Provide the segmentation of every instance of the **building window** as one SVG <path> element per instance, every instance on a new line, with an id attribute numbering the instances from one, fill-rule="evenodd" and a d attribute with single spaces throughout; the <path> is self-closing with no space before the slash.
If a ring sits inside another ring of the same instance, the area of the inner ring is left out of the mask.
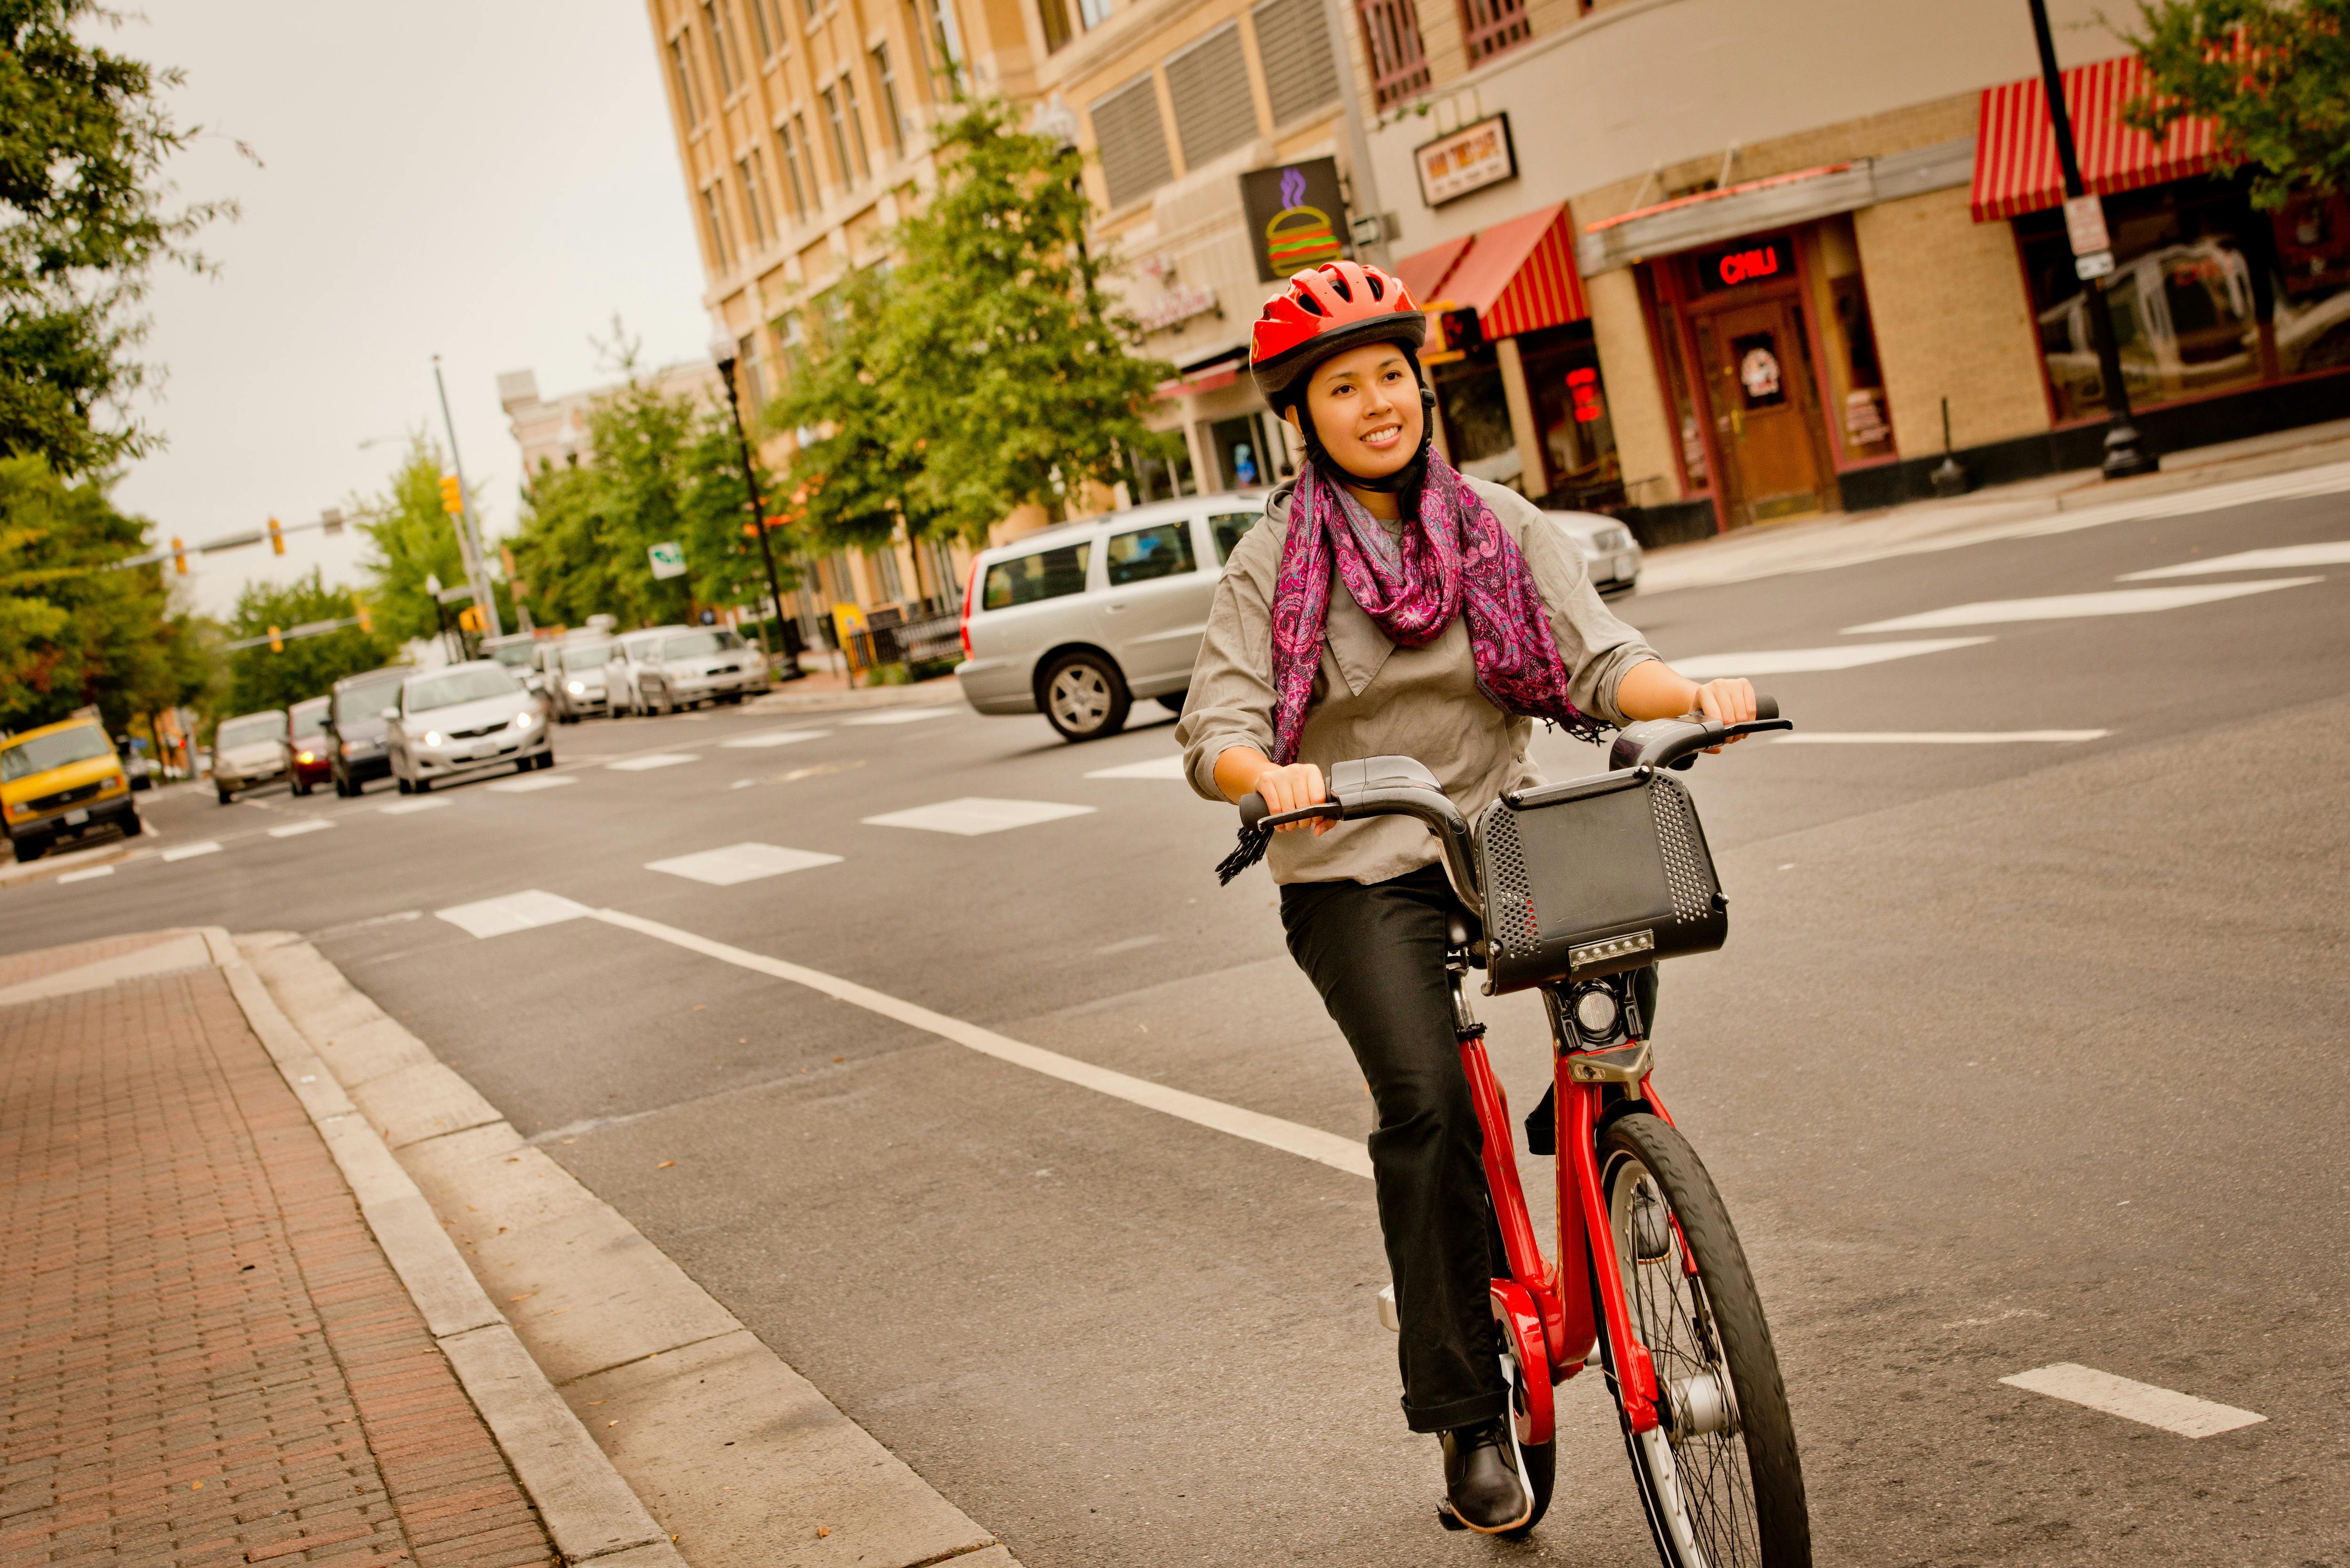
<path id="1" fill-rule="evenodd" d="M 843 97 L 843 112 L 859 178 L 868 178 L 871 172 L 866 140 L 863 134 L 861 111 L 854 86 L 853 74 L 844 73 L 839 83 Z"/>
<path id="2" fill-rule="evenodd" d="M 771 242 L 772 233 L 763 192 L 764 181 L 754 168 L 754 161 L 757 156 L 755 150 L 751 157 L 738 161 L 737 166 L 754 246 L 764 248 Z"/>
<path id="3" fill-rule="evenodd" d="M 1065 0 L 1039 0 L 1038 10 L 1048 54 L 1056 52 L 1069 42 L 1073 35 L 1069 12 Z"/>
<path id="4" fill-rule="evenodd" d="M 1098 27 L 1107 21 L 1114 9 L 1114 0 L 1077 0 L 1080 24 L 1087 31 Z"/>
<path id="5" fill-rule="evenodd" d="M 1165 69 L 1179 137 L 1188 169 L 1195 170 L 1220 155 L 1253 140 L 1258 129 L 1238 24 L 1233 21 L 1167 59 Z"/>
<path id="6" fill-rule="evenodd" d="M 835 154 L 836 166 L 844 185 L 852 184 L 860 173 L 858 164 L 852 163 L 848 138 L 848 127 L 844 118 L 839 89 L 846 85 L 845 80 L 822 88 L 819 94 L 824 109 Z M 861 136 L 858 151 L 862 151 Z"/>
<path id="7" fill-rule="evenodd" d="M 722 88 L 722 96 L 731 96 L 737 87 L 738 76 L 733 56 L 733 49 L 726 29 L 720 20 L 715 0 L 702 0 L 701 7 L 711 39 L 711 47 Z"/>
<path id="8" fill-rule="evenodd" d="M 681 32 L 670 40 L 669 52 L 676 87 L 688 125 L 698 124 L 703 116 L 690 66 L 685 32 Z"/>
<path id="9" fill-rule="evenodd" d="M 871 56 L 881 94 L 886 125 L 893 150 L 899 158 L 905 158 L 908 136 L 903 111 L 887 44 L 876 45 Z"/>
<path id="10" fill-rule="evenodd" d="M 810 209 L 814 186 L 814 172 L 811 167 L 804 174 L 803 164 L 806 158 L 804 124 L 795 133 L 796 118 L 777 127 L 776 135 L 780 150 L 787 191 L 795 220 L 805 221 Z"/>
<path id="11" fill-rule="evenodd" d="M 1627 504 L 1612 422 L 1590 324 L 1586 321 L 1520 337 L 1523 369 L 1541 448 L 1544 473 L 1527 476 L 1526 492 L 1550 506 L 1565 510 L 1619 513 Z"/>
<path id="12" fill-rule="evenodd" d="M 878 601 L 900 602 L 904 597 L 900 570 L 894 548 L 886 547 L 868 554 L 869 574 L 876 584 Z"/>
<path id="13" fill-rule="evenodd" d="M 785 36 L 780 16 L 774 11 L 775 0 L 746 0 L 756 35 L 762 60 L 772 58 L 779 50 Z"/>
<path id="14" fill-rule="evenodd" d="M 1095 101 L 1087 109 L 1107 188 L 1107 204 L 1113 211 L 1142 197 L 1173 178 L 1171 160 L 1152 78 L 1147 74 Z"/>
<path id="15" fill-rule="evenodd" d="M 740 391 L 754 414 L 762 408 L 767 397 L 758 335 L 754 332 L 741 337 L 738 342 L 738 369 L 741 379 Z"/>
<path id="16" fill-rule="evenodd" d="M 953 9 L 954 0 L 928 0 L 932 34 L 951 77 L 960 71 L 962 51 Z"/>
<path id="17" fill-rule="evenodd" d="M 723 217 L 723 208 L 718 198 L 718 187 L 715 183 L 702 189 L 702 195 L 704 220 L 714 257 L 722 269 L 731 268 L 733 261 L 731 237 Z"/>
<path id="18" fill-rule="evenodd" d="M 772 325 L 778 344 L 782 375 L 785 382 L 797 374 L 804 361 L 806 348 L 806 336 L 801 318 L 795 313 L 777 318 Z"/>
<path id="19" fill-rule="evenodd" d="M 1265 0 L 1253 7 L 1252 17 L 1269 94 L 1272 119 L 1277 128 L 1336 101 L 1340 92 L 1338 73 L 1331 54 L 1322 0 Z"/>
<path id="20" fill-rule="evenodd" d="M 1471 66 L 1530 37 L 1530 25 L 1526 16 L 1524 0 L 1460 0 L 1466 53 Z"/>
<path id="21" fill-rule="evenodd" d="M 1426 88 L 1430 80 L 1413 0 L 1356 0 L 1370 67 L 1376 102 L 1381 108 Z"/>

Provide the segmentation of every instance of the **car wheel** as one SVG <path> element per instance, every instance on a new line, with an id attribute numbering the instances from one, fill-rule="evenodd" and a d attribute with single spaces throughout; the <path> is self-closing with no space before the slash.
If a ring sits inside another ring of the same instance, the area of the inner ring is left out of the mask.
<path id="1" fill-rule="evenodd" d="M 395 773 L 393 776 L 397 793 L 403 794 L 411 794 L 413 788 L 411 783 L 405 776 Z"/>
<path id="2" fill-rule="evenodd" d="M 119 822 L 120 830 L 124 837 L 140 836 L 143 832 L 143 820 L 135 810 L 125 815 Z"/>
<path id="3" fill-rule="evenodd" d="M 433 786 L 433 781 L 421 776 L 413 781 L 411 787 L 412 793 L 420 794 L 430 793 Z"/>
<path id="4" fill-rule="evenodd" d="M 1079 742 L 1118 733 L 1123 728 L 1131 707 L 1131 698 L 1118 667 L 1105 655 L 1087 649 L 1064 655 L 1050 667 L 1040 683 L 1041 707 L 1055 730 L 1070 742 Z"/>
<path id="5" fill-rule="evenodd" d="M 556 763 L 551 749 L 539 754 L 536 761 L 536 767 L 542 770 L 552 769 Z"/>
<path id="6" fill-rule="evenodd" d="M 296 778 L 289 782 L 290 793 L 296 796 L 307 796 L 312 793 L 313 785 L 308 782 Z"/>
<path id="7" fill-rule="evenodd" d="M 1180 716 L 1183 711 L 1188 693 L 1184 691 L 1161 694 L 1156 699 L 1160 705 L 1168 711 Z"/>
<path id="8" fill-rule="evenodd" d="M 215 787 L 218 803 L 224 807 L 234 803 L 234 792 L 229 789 Z"/>
<path id="9" fill-rule="evenodd" d="M 27 863 L 38 859 L 47 846 L 45 840 L 27 836 L 14 838 L 12 844 L 15 859 L 20 863 Z"/>

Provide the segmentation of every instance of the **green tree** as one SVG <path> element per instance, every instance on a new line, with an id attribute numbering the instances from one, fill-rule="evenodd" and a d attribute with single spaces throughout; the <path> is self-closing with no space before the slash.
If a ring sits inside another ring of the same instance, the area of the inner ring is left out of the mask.
<path id="1" fill-rule="evenodd" d="M 2225 167 L 2251 166 L 2251 200 L 2261 210 L 2275 210 L 2301 192 L 2340 191 L 2350 170 L 2350 0 L 2141 0 L 2138 32 L 2128 36 L 2146 67 L 2154 91 L 2148 98 L 2126 106 L 2126 119 L 2158 139 L 2180 119 L 2201 116 L 2214 121 L 2220 160 Z"/>
<path id="2" fill-rule="evenodd" d="M 161 170 L 201 129 L 176 125 L 161 98 L 183 79 L 176 68 L 156 68 L 87 41 L 92 25 L 119 25 L 120 17 L 90 0 L 0 0 L 0 452 L 40 454 L 64 475 L 95 472 L 150 449 L 155 441 L 121 407 L 146 374 L 132 356 L 145 328 L 133 313 L 153 264 L 165 260 L 203 271 L 209 265 L 188 244 L 207 222 L 235 215 L 230 202 L 170 207 Z M 113 423 L 98 424 L 100 410 L 113 410 Z"/>
<path id="3" fill-rule="evenodd" d="M 444 462 L 436 443 L 421 434 L 411 436 L 409 452 L 382 497 L 350 504 L 373 549 L 362 566 L 369 579 L 367 597 L 377 631 L 397 641 L 432 638 L 442 622 L 426 586 L 427 576 L 437 576 L 443 589 L 462 586 L 467 579 L 463 553 L 452 518 L 443 509 L 440 487 Z M 513 623 L 510 599 L 502 584 L 494 587 L 504 625 Z M 452 623 L 462 606 L 451 606 L 444 612 Z"/>
<path id="4" fill-rule="evenodd" d="M 392 662 L 398 645 L 378 627 L 374 632 L 353 626 L 332 633 L 285 641 L 282 651 L 273 651 L 265 645 L 238 650 L 230 656 L 230 680 L 224 711 L 244 712 L 283 707 L 328 691 L 334 680 Z M 233 639 L 265 636 L 273 626 L 282 630 L 316 622 L 355 618 L 359 610 L 355 595 L 340 585 L 328 587 L 316 569 L 309 577 L 289 585 L 249 582 L 240 595 L 230 625 Z"/>
<path id="5" fill-rule="evenodd" d="M 94 703 L 112 728 L 162 707 L 206 701 L 214 676 L 214 628 L 172 608 L 161 566 L 122 566 L 119 564 L 140 551 L 147 524 L 115 509 L 99 481 L 65 482 L 38 456 L 0 458 L 0 724 L 16 729 L 53 722 Z"/>
<path id="6" fill-rule="evenodd" d="M 1149 431 L 1142 416 L 1172 367 L 1139 355 L 1139 331 L 1104 295 L 1105 266 L 1083 244 L 1087 210 L 1074 151 L 1017 128 L 1014 109 L 999 99 L 965 100 L 938 131 L 941 182 L 924 210 L 900 225 L 892 238 L 901 261 L 842 284 L 807 364 L 769 413 L 768 428 L 816 433 L 795 456 L 788 477 L 810 544 L 879 545 L 902 524 L 910 536 L 957 534 L 974 540 L 1022 504 L 1064 508 L 1086 483 L 1107 485 L 1125 476 L 1132 455 L 1170 451 L 1173 438 Z"/>

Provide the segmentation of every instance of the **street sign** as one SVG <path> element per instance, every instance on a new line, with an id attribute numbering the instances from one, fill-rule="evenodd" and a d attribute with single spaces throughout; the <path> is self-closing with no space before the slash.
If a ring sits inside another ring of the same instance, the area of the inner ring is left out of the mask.
<path id="1" fill-rule="evenodd" d="M 681 545 L 675 542 L 655 544 L 649 547 L 648 554 L 653 576 L 657 579 L 667 579 L 683 576 L 687 570 Z"/>
<path id="2" fill-rule="evenodd" d="M 2111 242 L 2103 213 L 2101 199 L 2093 193 L 2065 200 L 2064 210 L 2070 249 L 2077 258 L 2111 251 Z"/>
<path id="3" fill-rule="evenodd" d="M 2084 282 L 2109 275 L 2116 270 L 2115 258 L 2110 249 L 2075 255 L 2075 275 Z"/>

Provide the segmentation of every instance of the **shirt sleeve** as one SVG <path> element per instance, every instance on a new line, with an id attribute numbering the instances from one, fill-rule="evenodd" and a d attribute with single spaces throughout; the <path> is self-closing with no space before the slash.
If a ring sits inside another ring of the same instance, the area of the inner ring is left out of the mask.
<path id="1" fill-rule="evenodd" d="M 1569 677 L 1569 693 L 1577 709 L 1618 726 L 1629 722 L 1616 703 L 1617 692 L 1624 674 L 1638 663 L 1659 657 L 1642 636 L 1609 611 L 1591 581 L 1585 557 L 1563 528 L 1513 492 L 1504 492 L 1503 505 L 1514 501 L 1505 520 L 1517 524 L 1523 552 L 1549 614 L 1555 641 Z"/>
<path id="2" fill-rule="evenodd" d="M 1216 762 L 1223 751 L 1240 744 L 1271 755 L 1274 696 L 1271 677 L 1271 639 L 1268 587 L 1274 577 L 1266 558 L 1277 565 L 1279 530 L 1261 523 L 1250 530 L 1232 553 L 1214 595 L 1176 737 L 1183 751 L 1187 777 L 1199 795 L 1222 804 L 1226 799 L 1212 777 Z"/>

